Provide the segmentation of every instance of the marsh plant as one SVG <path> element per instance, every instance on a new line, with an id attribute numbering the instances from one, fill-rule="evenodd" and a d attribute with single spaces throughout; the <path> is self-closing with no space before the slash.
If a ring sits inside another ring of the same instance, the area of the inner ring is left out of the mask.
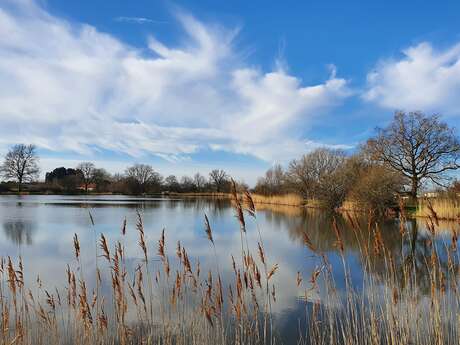
<path id="1" fill-rule="evenodd" d="M 284 286 L 274 286 L 273 278 L 282 268 L 270 260 L 263 241 L 263 230 L 257 225 L 257 210 L 252 196 L 247 192 L 241 198 L 233 183 L 232 202 L 236 219 L 239 225 L 240 251 L 228 258 L 228 267 L 220 267 L 212 223 L 208 216 L 203 214 L 203 232 L 209 244 L 209 251 L 216 257 L 215 266 L 204 269 L 180 242 L 168 243 L 167 231 L 163 230 L 155 248 L 149 246 L 141 212 L 137 213 L 136 232 L 138 253 L 128 255 L 125 244 L 128 226 L 125 220 L 121 227 L 120 240 L 113 243 L 102 234 L 94 232 L 96 269 L 94 275 L 84 269 L 79 238 L 76 234 L 73 239 L 74 261 L 62 270 L 66 277 L 65 288 L 50 288 L 37 276 L 36 286 L 25 286 L 23 259 L 2 258 L 0 262 L 0 338 L 2 344 L 283 344 L 283 339 L 278 332 L 273 307 L 277 302 L 277 291 Z M 297 344 L 458 344 L 459 312 L 457 230 L 453 228 L 450 240 L 441 245 L 435 240 L 439 219 L 433 208 L 426 220 L 428 232 L 423 241 L 428 254 L 420 258 L 412 244 L 417 235 L 407 224 L 405 213 L 400 215 L 403 257 L 396 257 L 385 245 L 379 225 L 371 216 L 365 224 L 349 213 L 346 218 L 360 245 L 360 258 L 364 271 L 363 280 L 357 283 L 351 279 L 342 227 L 333 218 L 330 225 L 335 235 L 335 246 L 343 274 L 337 275 L 326 252 L 318 250 L 305 231 L 303 240 L 308 253 L 314 253 L 306 258 L 318 264 L 309 277 L 303 277 L 299 270 L 295 281 L 282 283 L 296 286 L 302 298 L 299 302 L 305 309 L 305 317 L 298 320 Z M 422 277 L 428 277 L 428 293 L 419 288 Z M 248 231 L 256 231 L 256 243 L 249 243 Z M 248 217 L 253 218 L 256 230 L 247 226 Z M 223 279 L 223 271 L 230 271 L 232 277 Z M 142 259 L 132 261 L 136 255 Z"/>

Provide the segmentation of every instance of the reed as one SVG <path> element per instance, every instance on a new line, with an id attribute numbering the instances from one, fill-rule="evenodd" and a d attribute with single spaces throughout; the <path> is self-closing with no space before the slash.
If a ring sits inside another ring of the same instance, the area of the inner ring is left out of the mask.
<path id="1" fill-rule="evenodd" d="M 277 292 L 283 287 L 275 287 L 273 279 L 283 268 L 271 262 L 258 223 L 258 205 L 256 197 L 246 192 L 241 198 L 234 187 L 232 195 L 241 238 L 241 263 L 232 256 L 227 269 L 232 274 L 228 286 L 224 286 L 222 275 L 224 268 L 217 264 L 219 240 L 214 233 L 211 219 L 204 215 L 203 233 L 216 257 L 216 265 L 203 274 L 199 262 L 190 258 L 187 249 L 179 242 L 170 249 L 167 231 L 163 230 L 154 251 L 149 247 L 141 212 L 137 213 L 136 234 L 138 241 L 137 252 L 131 255 L 143 258 L 133 267 L 129 267 L 124 243 L 128 225 L 123 221 L 120 241 L 111 242 L 103 233 L 95 242 L 102 258 L 95 273 L 96 289 L 90 282 L 89 272 L 83 272 L 81 262 L 82 250 L 77 234 L 73 239 L 74 262 L 67 264 L 65 289 L 50 289 L 37 277 L 37 287 L 25 286 L 24 264 L 19 256 L 16 260 L 9 257 L 0 258 L 0 344 L 162 344 L 166 345 L 231 344 L 280 344 L 283 340 L 278 338 L 273 319 L 272 307 L 277 301 Z M 460 336 L 460 295 L 458 289 L 460 260 L 457 249 L 458 229 L 453 229 L 448 244 L 437 246 L 435 238 L 442 214 L 433 204 L 427 206 L 426 222 L 428 230 L 424 243 L 427 253 L 421 260 L 414 248 L 409 248 L 403 258 L 397 257 L 386 247 L 378 222 L 372 217 L 364 227 L 352 214 L 346 214 L 354 235 L 360 242 L 359 258 L 365 274 L 359 282 L 352 279 L 343 229 L 334 217 L 330 225 L 335 235 L 335 253 L 341 262 L 341 275 L 336 274 L 327 253 L 319 251 L 305 231 L 303 238 L 310 260 L 314 260 L 315 266 L 309 277 L 303 277 L 299 270 L 293 282 L 286 282 L 302 293 L 305 306 L 305 319 L 299 321 L 298 344 L 340 345 L 421 344 L 457 344 Z M 413 243 L 414 232 L 406 227 L 403 213 L 400 231 L 404 244 Z M 247 234 L 253 221 L 257 227 L 257 242 L 250 246 Z M 421 269 L 427 273 L 427 292 L 419 289 Z M 345 290 L 339 290 L 339 279 L 343 279 Z M 110 291 L 103 293 L 103 287 Z"/>
<path id="2" fill-rule="evenodd" d="M 457 220 L 460 216 L 460 199 L 456 198 L 427 198 L 419 200 L 416 211 L 415 215 L 419 217 L 428 217 L 431 213 L 430 206 L 437 214 L 440 219 Z"/>
<path id="3" fill-rule="evenodd" d="M 300 195 L 291 193 L 290 194 L 272 195 L 267 195 L 253 194 L 252 197 L 254 204 L 269 204 L 273 205 L 292 206 L 303 206 L 305 203 L 304 199 Z"/>
<path id="4" fill-rule="evenodd" d="M 361 212 L 365 211 L 366 210 L 357 203 L 357 202 L 349 200 L 345 200 L 340 208 L 342 211 Z"/>

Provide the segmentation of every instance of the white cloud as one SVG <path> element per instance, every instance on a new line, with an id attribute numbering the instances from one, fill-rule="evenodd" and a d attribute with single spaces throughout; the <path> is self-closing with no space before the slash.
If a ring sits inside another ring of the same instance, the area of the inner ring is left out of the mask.
<path id="1" fill-rule="evenodd" d="M 154 20 L 149 18 L 141 17 L 134 17 L 121 16 L 114 18 L 114 19 L 119 22 L 123 22 L 139 24 L 146 24 L 150 23 L 159 24 L 163 24 L 167 23 L 164 21 Z"/>
<path id="2" fill-rule="evenodd" d="M 374 102 L 383 107 L 394 109 L 431 111 L 429 112 L 441 112 L 447 115 L 455 115 L 460 113 L 460 100 L 458 96 L 460 92 L 460 43 L 443 50 L 435 50 L 431 44 L 425 42 L 404 50 L 402 58 L 382 61 L 377 65 L 374 71 L 368 74 L 368 89 L 364 95 L 365 99 Z"/>
<path id="3" fill-rule="evenodd" d="M 178 13 L 177 18 L 185 33 L 181 46 L 171 47 L 152 36 L 148 40 L 148 51 L 130 46 L 89 25 L 70 23 L 51 15 L 30 1 L 22 1 L 17 4 L 6 2 L 0 6 L 0 115 L 2 123 L 0 131 L 0 150 L 13 143 L 26 141 L 56 152 L 70 151 L 85 155 L 100 149 L 126 154 L 138 158 L 148 154 L 176 160 L 204 149 L 218 149 L 238 153 L 251 154 L 266 161 L 287 159 L 307 149 L 302 131 L 315 114 L 337 104 L 350 94 L 346 80 L 336 77 L 334 68 L 329 79 L 319 85 L 303 86 L 301 80 L 280 69 L 266 73 L 248 65 L 237 54 L 233 42 L 238 30 L 229 30 L 213 25 L 203 24 L 185 13 Z"/>

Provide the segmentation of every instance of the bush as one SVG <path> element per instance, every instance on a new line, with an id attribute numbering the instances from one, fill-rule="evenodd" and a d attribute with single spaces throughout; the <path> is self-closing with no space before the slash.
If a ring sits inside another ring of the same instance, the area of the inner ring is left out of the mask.
<path id="1" fill-rule="evenodd" d="M 403 184 L 400 175 L 390 171 L 384 167 L 379 165 L 373 165 L 362 170 L 359 174 L 359 178 L 357 178 L 349 193 L 349 199 L 359 204 L 360 207 L 370 210 L 381 212 L 390 207 L 395 205 L 398 193 L 402 190 Z"/>

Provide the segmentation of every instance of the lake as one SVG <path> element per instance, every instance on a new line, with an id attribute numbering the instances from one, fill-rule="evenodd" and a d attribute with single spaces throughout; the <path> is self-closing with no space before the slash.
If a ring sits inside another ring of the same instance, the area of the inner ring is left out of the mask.
<path id="1" fill-rule="evenodd" d="M 232 273 L 232 254 L 236 260 L 241 260 L 241 241 L 240 226 L 230 201 L 226 200 L 147 198 L 120 196 L 1 196 L 0 201 L 0 220 L 2 227 L 0 234 L 0 255 L 17 259 L 19 255 L 23 258 L 26 285 L 37 288 L 37 276 L 45 287 L 51 291 L 56 287 L 62 288 L 66 282 L 66 265 L 76 266 L 72 239 L 76 233 L 80 242 L 82 272 L 89 281 L 94 280 L 96 267 L 95 251 L 101 249 L 95 246 L 103 232 L 111 249 L 117 240 L 123 240 L 126 253 L 126 261 L 133 270 L 142 259 L 143 255 L 138 245 L 139 236 L 136 227 L 138 211 L 142 217 L 148 253 L 152 260 L 153 270 L 159 270 L 162 264 L 157 259 L 158 241 L 164 228 L 167 255 L 173 262 L 178 241 L 186 250 L 191 261 L 195 263 L 199 260 L 202 271 L 220 269 L 226 287 Z M 336 233 L 333 228 L 331 215 L 317 210 L 304 210 L 293 207 L 279 207 L 270 209 L 262 207 L 255 218 L 245 215 L 247 244 L 256 254 L 260 230 L 268 266 L 280 265 L 271 281 L 276 287 L 276 302 L 271 305 L 278 331 L 286 343 L 293 342 L 298 332 L 298 319 L 304 319 L 305 302 L 314 303 L 322 300 L 321 293 L 309 288 L 309 281 L 313 272 L 321 266 L 321 259 L 304 244 L 304 232 L 318 252 L 325 253 L 333 270 L 338 290 L 344 288 L 345 276 Z M 408 234 L 401 237 L 399 219 L 387 219 L 377 221 L 385 249 L 393 254 L 397 266 L 404 262 L 403 258 L 412 252 L 421 264 L 418 286 L 423 293 L 429 294 L 430 289 L 428 272 L 424 275 L 423 262 L 430 254 L 428 239 L 430 234 L 425 225 L 425 220 L 407 221 Z M 335 215 L 344 248 L 344 255 L 348 266 L 350 283 L 359 289 L 364 273 L 361 258 L 363 246 L 370 248 L 375 240 L 374 222 L 368 231 L 366 217 L 355 218 L 355 222 L 360 222 L 361 228 L 359 236 L 352 228 L 350 220 L 346 216 Z M 434 245 L 442 248 L 451 244 L 452 229 L 458 226 L 454 223 L 446 223 L 439 226 Z M 381 275 L 384 258 L 376 255 L 370 274 Z M 206 236 L 204 222 L 205 213 L 212 228 L 216 251 Z M 120 233 L 126 218 L 126 236 Z M 440 253 L 440 262 L 448 260 Z M 296 281 L 300 275 L 302 283 Z M 101 264 L 105 259 L 98 257 Z"/>

